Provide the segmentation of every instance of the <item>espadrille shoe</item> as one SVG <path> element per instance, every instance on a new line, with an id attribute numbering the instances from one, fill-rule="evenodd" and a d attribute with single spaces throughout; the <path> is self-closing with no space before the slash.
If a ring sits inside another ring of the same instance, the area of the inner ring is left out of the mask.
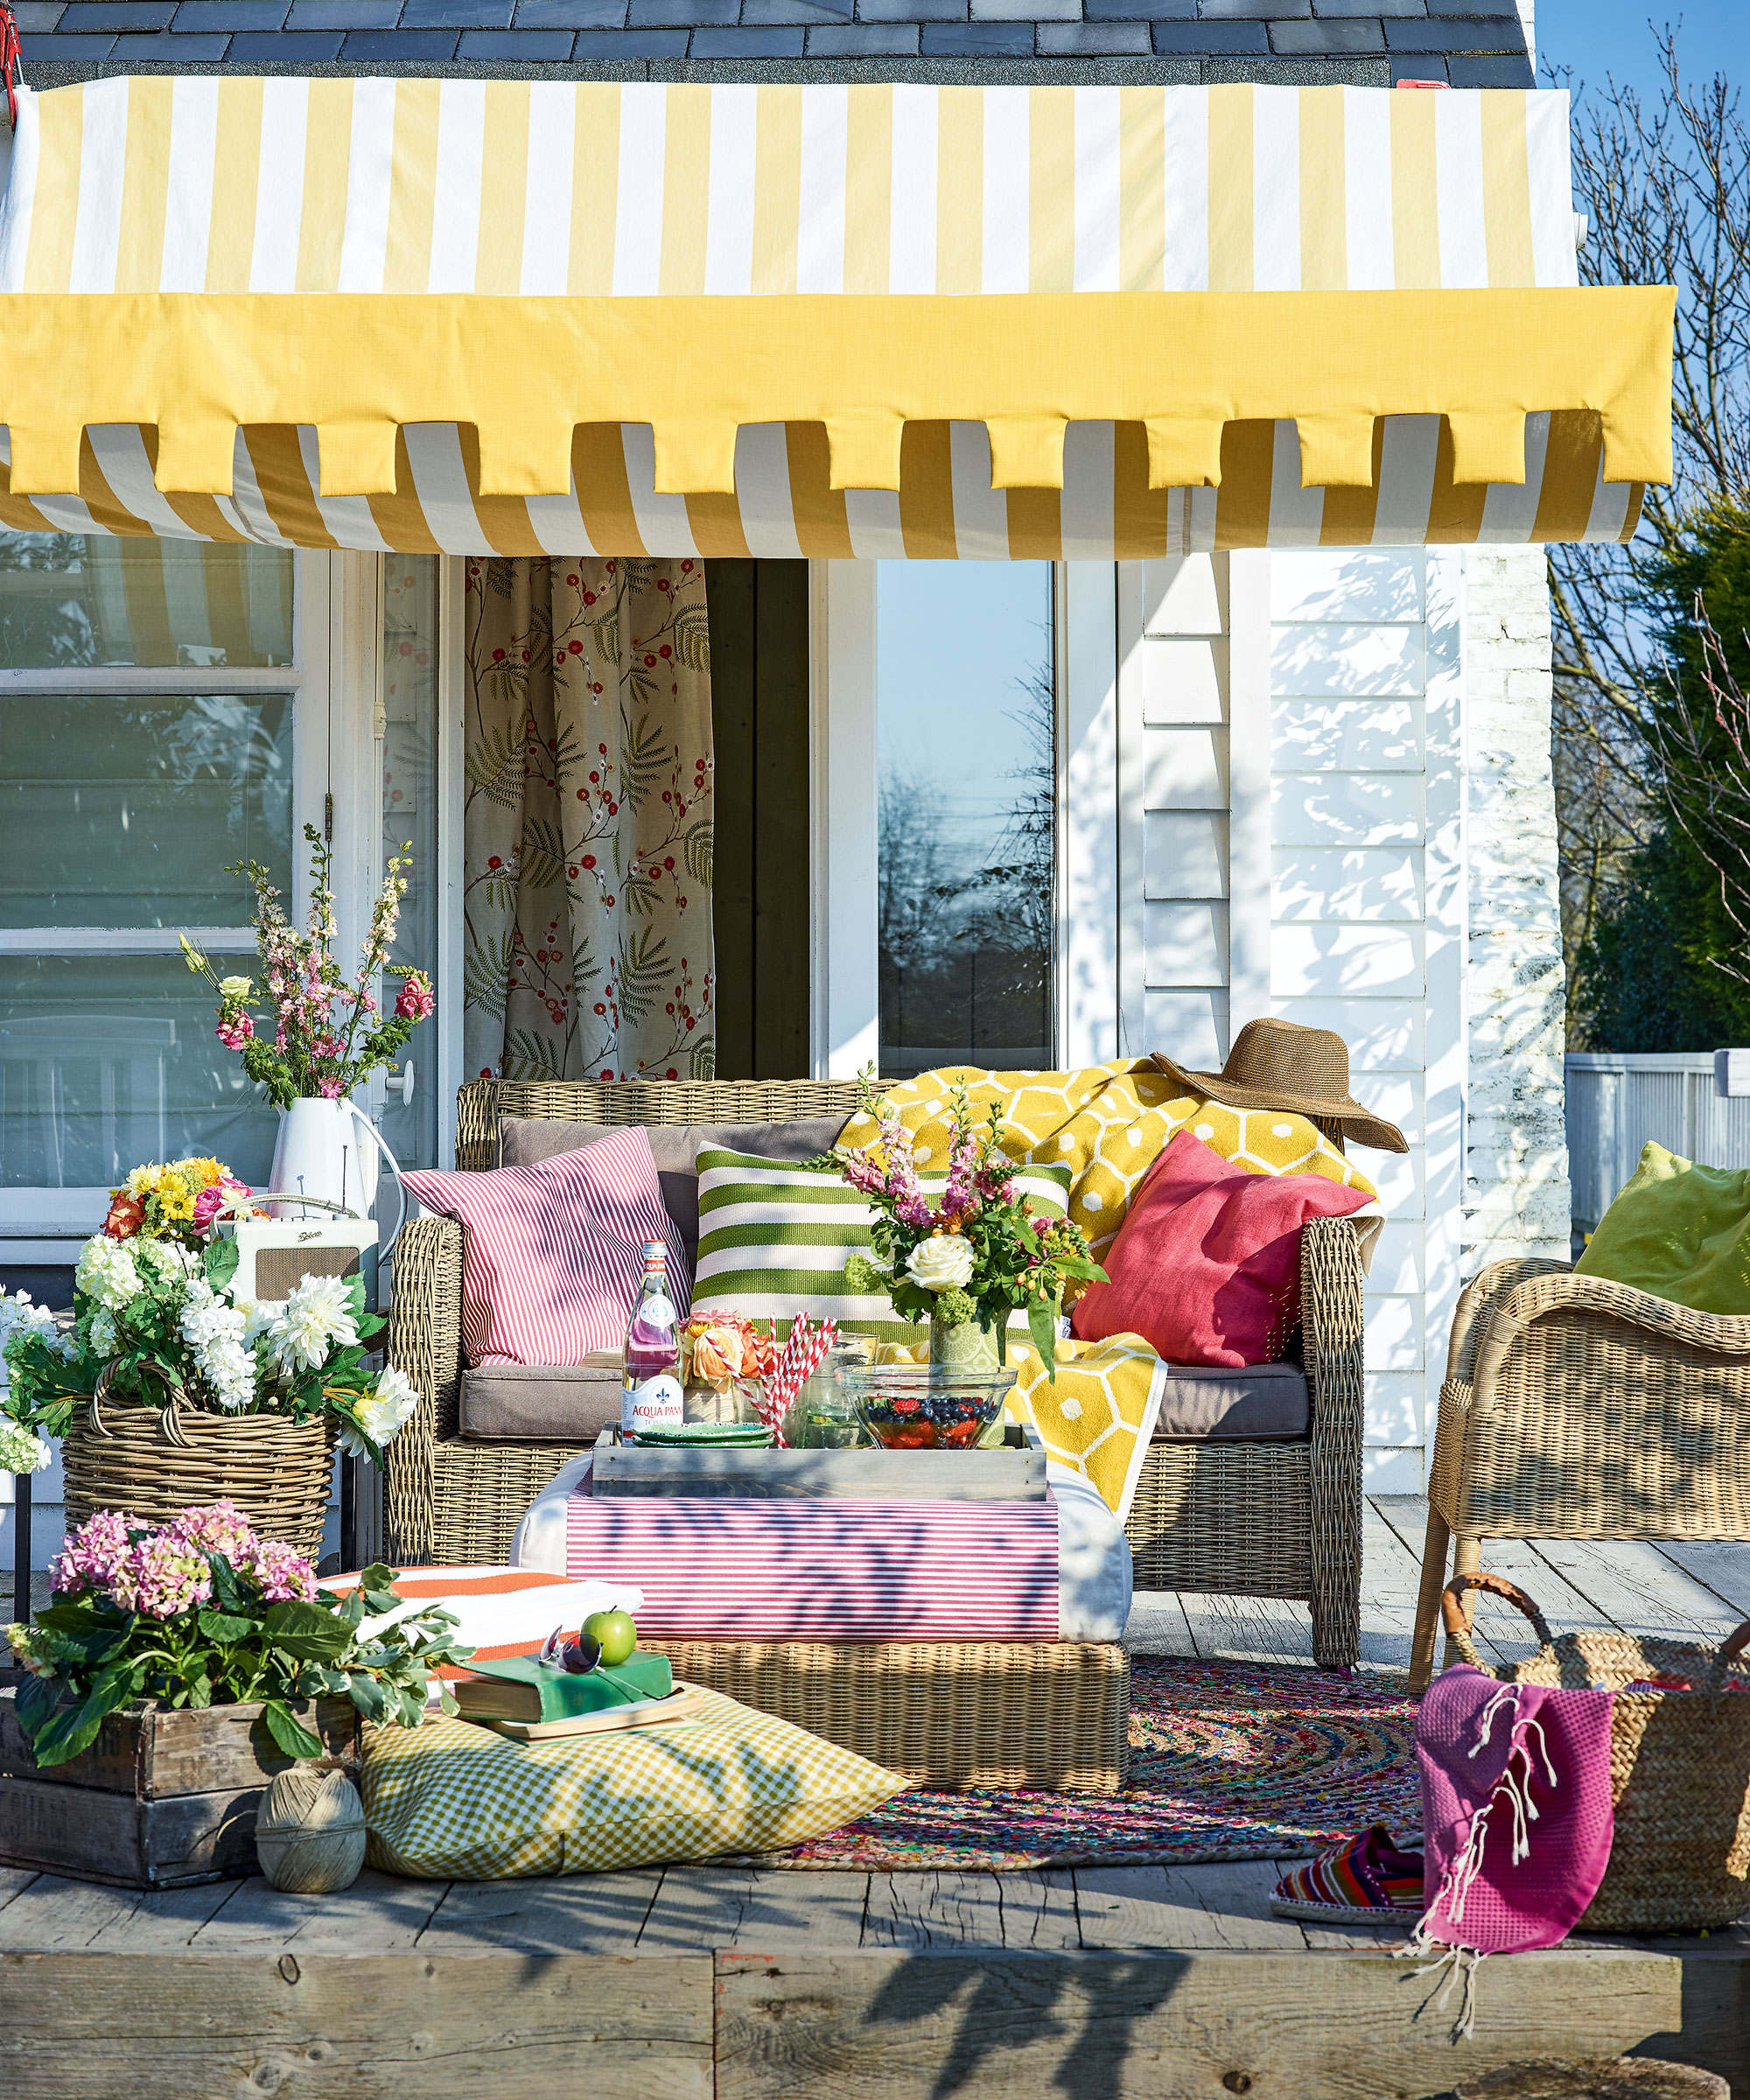
<path id="1" fill-rule="evenodd" d="M 1278 1916 L 1329 1923 L 1376 1924 L 1418 1921 L 1424 1909 L 1422 1852 L 1398 1851 L 1384 1826 L 1377 1824 L 1364 1834 L 1283 1876 L 1270 1900 L 1271 1912 Z"/>

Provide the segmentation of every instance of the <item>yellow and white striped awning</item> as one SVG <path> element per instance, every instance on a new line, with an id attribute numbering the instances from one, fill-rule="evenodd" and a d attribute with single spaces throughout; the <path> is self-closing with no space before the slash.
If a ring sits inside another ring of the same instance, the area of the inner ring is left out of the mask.
<path id="1" fill-rule="evenodd" d="M 1670 291 L 1578 286 L 1564 94 L 1278 88 L 751 86 L 164 76 L 113 80 L 24 97 L 0 206 L 0 524 L 410 550 L 1125 559 L 1213 546 L 1502 542 L 1627 536 L 1645 482 L 1670 479 Z"/>

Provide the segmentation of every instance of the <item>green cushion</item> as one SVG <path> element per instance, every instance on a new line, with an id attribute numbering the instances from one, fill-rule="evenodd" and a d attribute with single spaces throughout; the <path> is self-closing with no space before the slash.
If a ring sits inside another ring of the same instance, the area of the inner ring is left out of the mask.
<path id="1" fill-rule="evenodd" d="M 1688 1161 L 1650 1142 L 1644 1146 L 1637 1172 L 1610 1205 L 1574 1271 L 1625 1284 L 1676 1304 L 1714 1314 L 1750 1314 L 1750 1170 L 1712 1167 Z"/>
<path id="2" fill-rule="evenodd" d="M 886 1295 L 851 1293 L 842 1273 L 851 1251 L 869 1252 L 875 1214 L 864 1196 L 833 1172 L 709 1147 L 698 1153 L 700 1237 L 691 1303 L 695 1310 L 727 1307 L 760 1320 L 776 1320 L 782 1333 L 798 1315 L 816 1322 L 830 1316 L 846 1332 L 902 1342 L 916 1340 L 919 1330 L 897 1318 Z M 1020 1191 L 1032 1198 L 1038 1215 L 1066 1216 L 1071 1177 L 1068 1166 L 1032 1165 L 1016 1172 Z M 920 1185 L 933 1201 L 944 1189 L 946 1176 L 923 1174 Z"/>

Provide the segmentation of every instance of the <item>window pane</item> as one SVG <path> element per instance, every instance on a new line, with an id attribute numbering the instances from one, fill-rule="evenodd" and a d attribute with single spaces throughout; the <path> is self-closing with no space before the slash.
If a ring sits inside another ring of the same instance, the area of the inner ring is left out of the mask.
<path id="1" fill-rule="evenodd" d="M 1050 564 L 890 562 L 878 566 L 877 616 L 879 796 L 880 1072 L 899 1077 L 952 1061 L 1030 1069 L 1053 1063 L 1052 942 L 1055 824 L 1055 711 Z"/>
<path id="2" fill-rule="evenodd" d="M 254 900 L 248 882 L 223 873 L 227 865 L 252 858 L 264 863 L 288 899 L 291 883 L 292 698 L 286 695 L 142 697 L 94 694 L 7 693 L 0 696 L 0 927 L 74 926 L 165 928 L 247 924 Z"/>
<path id="3" fill-rule="evenodd" d="M 385 724 L 382 835 L 385 857 L 410 844 L 413 857 L 391 962 L 402 969 L 424 969 L 437 988 L 438 602 L 440 564 L 436 556 L 389 555 L 384 561 L 383 697 Z M 402 1102 L 400 1077 L 394 1075 L 381 1128 L 402 1166 L 435 1166 L 438 1155 L 437 1019 L 421 1024 L 404 1054 L 414 1067 L 415 1091 L 410 1105 Z M 391 974 L 388 989 L 391 998 L 400 987 Z M 380 1217 L 393 1217 L 392 1206 L 377 1211 Z"/>
<path id="4" fill-rule="evenodd" d="M 253 1186 L 263 1184 L 271 1161 L 277 1117 L 243 1076 L 240 1060 L 214 1037 L 214 994 L 191 973 L 178 956 L 0 956 L 0 1186 L 106 1188 L 139 1163 L 198 1153 L 216 1154 Z M 239 957 L 234 967 L 249 970 L 254 958 Z"/>
<path id="5" fill-rule="evenodd" d="M 0 667 L 24 668 L 122 666 L 180 668 L 280 667 L 292 663 L 293 556 L 291 551 L 244 544 L 216 545 L 94 536 L 0 532 Z"/>

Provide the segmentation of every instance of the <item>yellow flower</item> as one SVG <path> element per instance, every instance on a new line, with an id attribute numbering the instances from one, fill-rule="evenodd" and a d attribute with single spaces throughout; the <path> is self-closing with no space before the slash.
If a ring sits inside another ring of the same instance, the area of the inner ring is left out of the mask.
<path id="1" fill-rule="evenodd" d="M 136 1167 L 129 1173 L 127 1184 L 129 1193 L 137 1197 L 144 1197 L 155 1192 L 164 1170 L 156 1164 Z"/>
<path id="2" fill-rule="evenodd" d="M 228 1170 L 215 1158 L 195 1156 L 176 1162 L 172 1171 L 184 1174 L 192 1179 L 196 1190 L 216 1185 L 226 1178 Z"/>

